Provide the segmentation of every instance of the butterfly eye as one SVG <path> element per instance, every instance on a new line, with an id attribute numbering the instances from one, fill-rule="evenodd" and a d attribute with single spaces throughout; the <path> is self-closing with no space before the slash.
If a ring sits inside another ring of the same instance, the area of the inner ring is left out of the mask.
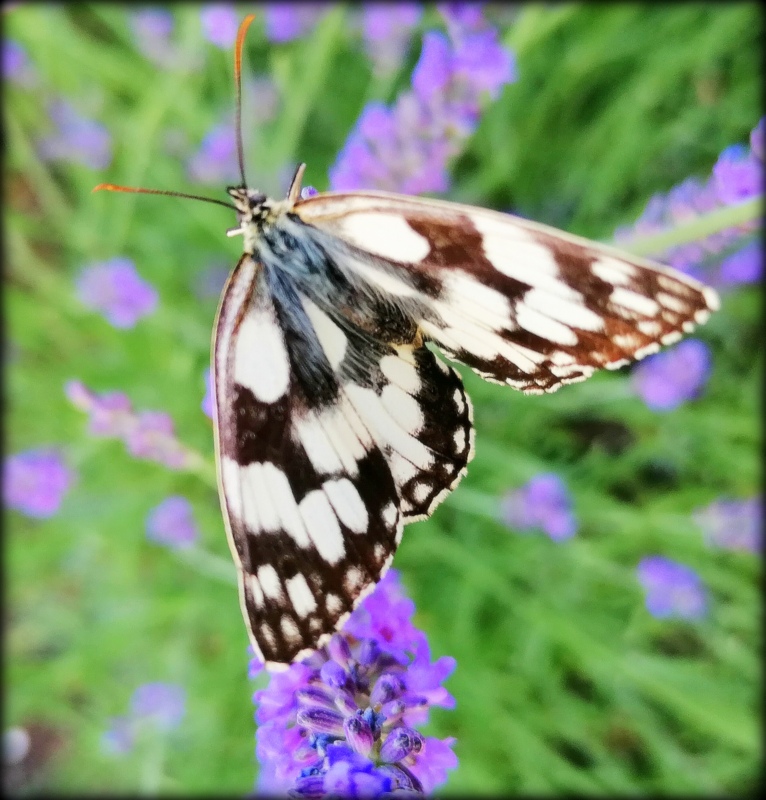
<path id="1" fill-rule="evenodd" d="M 261 206 L 265 203 L 267 199 L 266 195 L 259 193 L 254 193 L 249 195 L 248 200 L 250 209 L 255 209 Z"/>

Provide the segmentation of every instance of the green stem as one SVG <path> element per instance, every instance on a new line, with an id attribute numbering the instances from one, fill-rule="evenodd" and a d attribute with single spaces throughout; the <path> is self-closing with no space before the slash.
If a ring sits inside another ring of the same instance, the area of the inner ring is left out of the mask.
<path id="1" fill-rule="evenodd" d="M 703 239 L 711 235 L 733 227 L 738 227 L 761 219 L 763 212 L 763 197 L 759 196 L 753 199 L 737 205 L 721 208 L 699 217 L 687 223 L 654 235 L 637 237 L 617 243 L 620 248 L 642 256 L 647 256 L 660 254 L 674 247 Z"/>

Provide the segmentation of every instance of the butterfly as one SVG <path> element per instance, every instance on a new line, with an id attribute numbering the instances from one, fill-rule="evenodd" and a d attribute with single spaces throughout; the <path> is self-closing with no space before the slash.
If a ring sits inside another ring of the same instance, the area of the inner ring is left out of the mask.
<path id="1" fill-rule="evenodd" d="M 470 367 L 483 378 L 534 395 L 585 379 L 598 369 L 616 369 L 676 341 L 718 307 L 716 292 L 679 272 L 553 228 L 499 212 L 443 201 L 375 191 L 330 192 L 302 198 L 303 163 L 298 167 L 285 200 L 273 200 L 245 184 L 240 133 L 238 143 L 242 183 L 227 190 L 238 222 L 227 234 L 243 236 L 243 254 L 223 289 L 213 334 L 212 361 L 215 447 L 222 512 L 238 574 L 241 607 L 255 653 L 272 669 L 303 658 L 325 643 L 387 572 L 406 524 L 427 518 L 460 481 L 474 452 L 472 408 L 459 373 L 438 354 Z M 241 25 L 235 53 L 239 134 L 241 49 L 250 16 Z M 103 184 L 100 188 L 168 194 Z"/>

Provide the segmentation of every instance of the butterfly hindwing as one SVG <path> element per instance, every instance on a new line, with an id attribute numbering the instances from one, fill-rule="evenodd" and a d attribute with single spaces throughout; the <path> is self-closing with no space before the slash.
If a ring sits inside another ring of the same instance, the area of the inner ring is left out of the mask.
<path id="1" fill-rule="evenodd" d="M 470 366 L 485 379 L 502 382 L 529 393 L 551 392 L 563 384 L 583 380 L 599 368 L 616 368 L 657 351 L 661 344 L 669 344 L 706 319 L 718 303 L 714 292 L 682 274 L 604 246 L 509 215 L 451 203 L 373 192 L 323 194 L 296 204 L 295 213 L 305 222 L 331 237 L 329 246 L 335 248 L 335 258 L 402 305 L 410 307 L 419 330 L 452 357 Z"/>
<path id="2" fill-rule="evenodd" d="M 285 663 L 308 654 L 331 634 L 387 570 L 406 522 L 426 517 L 462 476 L 473 449 L 471 408 L 458 374 L 418 341 L 408 345 L 382 342 L 339 315 L 319 296 L 309 297 L 310 287 L 283 283 L 274 271 L 245 255 L 226 285 L 218 317 L 213 357 L 219 482 L 232 551 L 238 564 L 241 602 L 253 643 L 267 664 Z"/>

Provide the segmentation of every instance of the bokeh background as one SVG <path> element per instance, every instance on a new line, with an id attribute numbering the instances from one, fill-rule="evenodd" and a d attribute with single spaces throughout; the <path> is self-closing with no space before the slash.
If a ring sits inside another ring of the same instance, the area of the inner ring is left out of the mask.
<path id="1" fill-rule="evenodd" d="M 215 489 L 211 423 L 204 410 L 210 334 L 219 291 L 241 245 L 223 234 L 235 221 L 225 208 L 168 198 L 90 192 L 101 181 L 219 196 L 238 177 L 233 152 L 233 44 L 237 23 L 250 11 L 257 15 L 245 45 L 243 114 L 249 183 L 280 196 L 298 160 L 307 162 L 306 182 L 321 190 L 355 183 L 427 193 L 516 213 L 591 237 L 646 249 L 646 236 L 687 227 L 687 235 L 652 253 L 719 286 L 723 309 L 670 356 L 589 380 L 548 397 L 525 397 L 462 371 L 475 404 L 477 453 L 467 478 L 430 520 L 409 527 L 395 561 L 435 656 L 454 655 L 458 666 L 447 683 L 457 707 L 434 713 L 428 734 L 456 737 L 459 762 L 442 794 L 620 793 L 725 794 L 753 790 L 761 765 L 759 394 L 763 346 L 759 309 L 760 246 L 752 200 L 762 194 L 763 125 L 759 130 L 762 15 L 755 4 L 451 6 L 236 5 L 150 7 L 8 3 L 2 8 L 4 93 L 5 677 L 5 787 L 16 792 L 243 794 L 256 780 L 252 692 L 266 679 L 249 680 L 247 644 Z M 460 23 L 484 36 L 488 57 L 424 64 L 428 46 L 459 47 Z M 427 132 L 407 112 L 407 97 L 454 92 Z"/>

